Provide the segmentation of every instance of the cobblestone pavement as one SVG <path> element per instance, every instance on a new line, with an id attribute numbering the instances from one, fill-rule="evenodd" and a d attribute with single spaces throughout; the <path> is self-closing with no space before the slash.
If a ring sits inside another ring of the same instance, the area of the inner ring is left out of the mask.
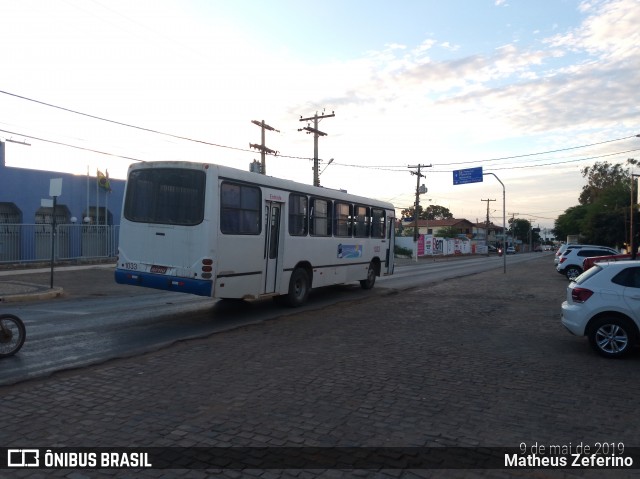
<path id="1" fill-rule="evenodd" d="M 592 353 L 585 338 L 572 337 L 558 322 L 567 281 L 554 271 L 551 256 L 540 256 L 529 262 L 510 266 L 505 275 L 501 269 L 400 292 L 290 316 L 191 341 L 139 357 L 114 361 L 0 389 L 0 444 L 15 447 L 85 447 L 364 446 L 407 447 L 412 446 L 517 447 L 521 444 L 573 445 L 613 442 L 640 447 L 640 430 L 635 410 L 639 396 L 640 355 L 637 351 L 627 360 L 605 360 Z M 384 477 L 630 477 L 634 471 L 622 470 L 341 470 L 72 470 L 11 470 L 12 477 L 66 477 L 73 479 L 92 477 Z"/>

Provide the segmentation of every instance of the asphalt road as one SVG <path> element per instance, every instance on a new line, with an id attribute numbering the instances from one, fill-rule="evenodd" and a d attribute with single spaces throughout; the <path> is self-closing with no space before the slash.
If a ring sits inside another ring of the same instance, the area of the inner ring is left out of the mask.
<path id="1" fill-rule="evenodd" d="M 307 305 L 295 310 L 279 306 L 270 300 L 249 302 L 215 301 L 197 296 L 165 292 L 116 284 L 113 280 L 113 269 L 102 267 L 60 270 L 54 273 L 54 284 L 64 286 L 65 297 L 31 303 L 6 304 L 3 310 L 19 315 L 27 326 L 27 341 L 18 355 L 4 360 L 0 364 L 0 385 L 11 384 L 48 375 L 54 372 L 103 362 L 111 359 L 129 357 L 160 349 L 179 341 L 207 336 L 215 333 L 296 313 L 320 309 L 343 301 L 355 301 L 371 296 L 383 295 L 497 268 L 503 268 L 503 259 L 496 256 L 479 256 L 463 258 L 441 258 L 437 260 L 401 261 L 392 276 L 378 278 L 376 287 L 370 291 L 363 291 L 357 283 L 313 290 Z M 21 281 L 48 284 L 49 273 L 21 274 Z M 509 265 L 538 258 L 537 254 L 509 256 Z"/>

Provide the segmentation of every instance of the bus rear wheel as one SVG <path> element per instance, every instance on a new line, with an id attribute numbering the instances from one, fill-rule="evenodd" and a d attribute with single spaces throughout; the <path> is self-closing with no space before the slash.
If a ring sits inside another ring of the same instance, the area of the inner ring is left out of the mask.
<path id="1" fill-rule="evenodd" d="M 375 283 L 376 279 L 376 270 L 375 266 L 373 262 L 371 262 L 368 267 L 367 276 L 365 280 L 360 280 L 360 284 L 363 289 L 367 290 L 372 289 Z"/>
<path id="2" fill-rule="evenodd" d="M 306 301 L 310 290 L 310 281 L 307 273 L 303 268 L 298 268 L 293 271 L 291 276 L 288 293 L 286 297 L 286 302 L 289 307 L 299 307 Z"/>

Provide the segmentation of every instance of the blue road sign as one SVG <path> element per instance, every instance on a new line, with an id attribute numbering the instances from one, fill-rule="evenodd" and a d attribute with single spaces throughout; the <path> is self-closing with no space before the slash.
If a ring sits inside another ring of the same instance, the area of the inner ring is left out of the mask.
<path id="1" fill-rule="evenodd" d="M 453 184 L 455 185 L 471 183 L 479 182 L 483 182 L 483 174 L 482 167 L 475 167 L 477 168 L 472 168 L 453 171 Z"/>

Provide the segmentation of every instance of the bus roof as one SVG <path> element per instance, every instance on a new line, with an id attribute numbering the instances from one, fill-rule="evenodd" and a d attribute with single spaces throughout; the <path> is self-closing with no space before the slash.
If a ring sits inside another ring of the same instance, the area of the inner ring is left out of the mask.
<path id="1" fill-rule="evenodd" d="M 211 163 L 206 163 L 183 161 L 153 161 L 130 164 L 129 171 L 140 169 L 155 168 L 180 168 L 199 169 L 206 170 L 215 169 L 219 177 L 238 180 L 258 184 L 265 186 L 289 191 L 309 194 L 333 199 L 366 204 L 373 206 L 377 206 L 394 210 L 393 203 L 366 197 L 350 194 L 345 191 L 322 187 L 315 186 L 290 180 L 264 175 L 235 168 Z"/>

